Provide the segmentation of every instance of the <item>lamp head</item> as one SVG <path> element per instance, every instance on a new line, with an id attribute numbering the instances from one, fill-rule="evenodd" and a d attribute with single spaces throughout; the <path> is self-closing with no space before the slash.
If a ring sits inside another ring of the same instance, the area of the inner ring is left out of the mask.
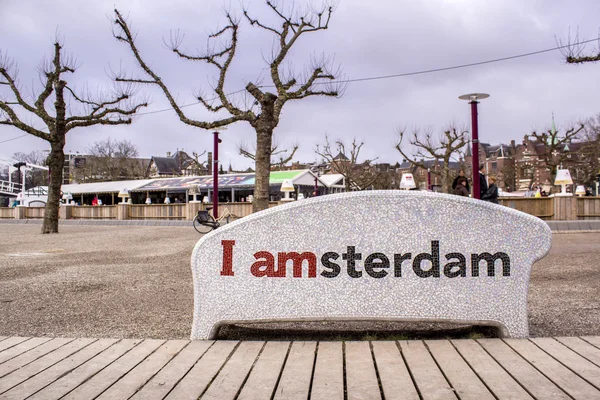
<path id="1" fill-rule="evenodd" d="M 287 179 L 285 180 L 284 180 L 281 186 L 281 191 L 284 192 L 294 192 L 295 190 L 294 186 L 293 185 L 292 180 L 288 179 Z"/>
<path id="2" fill-rule="evenodd" d="M 573 181 L 571 177 L 570 173 L 568 169 L 559 169 L 556 176 L 555 181 L 555 185 L 563 185 L 573 184 Z"/>
<path id="3" fill-rule="evenodd" d="M 401 179 L 400 185 L 400 189 L 409 189 L 416 188 L 416 185 L 414 181 L 413 175 L 410 173 L 403 173 Z"/>

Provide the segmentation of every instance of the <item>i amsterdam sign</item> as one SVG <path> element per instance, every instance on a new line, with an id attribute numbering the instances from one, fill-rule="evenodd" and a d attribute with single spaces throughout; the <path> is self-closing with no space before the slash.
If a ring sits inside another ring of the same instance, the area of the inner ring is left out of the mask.
<path id="1" fill-rule="evenodd" d="M 449 321 L 498 326 L 503 337 L 528 337 L 527 296 L 531 266 L 550 250 L 552 233 L 544 222 L 534 217 L 502 206 L 462 197 L 424 192 L 374 191 L 323 196 L 301 201 L 257 213 L 205 235 L 195 247 L 192 258 L 195 298 L 192 339 L 214 339 L 220 325 L 238 322 L 345 320 Z"/>

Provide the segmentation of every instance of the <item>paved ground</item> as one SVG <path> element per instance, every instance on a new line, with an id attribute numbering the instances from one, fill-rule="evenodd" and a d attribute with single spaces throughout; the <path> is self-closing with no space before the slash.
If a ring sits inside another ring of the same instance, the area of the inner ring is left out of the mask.
<path id="1" fill-rule="evenodd" d="M 193 293 L 190 263 L 191 251 L 199 236 L 191 227 L 145 226 L 62 226 L 60 235 L 40 235 L 39 225 L 0 224 L 0 335 L 134 338 L 188 339 L 191 329 L 193 306 Z M 530 332 L 532 336 L 567 336 L 600 335 L 600 233 L 582 233 L 554 234 L 554 243 L 550 254 L 534 266 L 530 292 Z M 341 323 L 301 325 L 287 324 L 235 327 L 222 331 L 222 338 L 230 339 L 265 338 L 303 339 L 344 338 L 359 338 L 369 331 L 365 338 L 381 338 L 432 337 L 413 331 L 430 327 L 424 324 L 378 323 Z M 464 327 L 449 332 L 447 325 L 440 325 L 445 330 L 437 335 L 467 336 L 474 331 Z M 406 336 L 406 329 L 412 329 L 412 334 Z M 478 330 L 486 336 L 490 331 Z"/>

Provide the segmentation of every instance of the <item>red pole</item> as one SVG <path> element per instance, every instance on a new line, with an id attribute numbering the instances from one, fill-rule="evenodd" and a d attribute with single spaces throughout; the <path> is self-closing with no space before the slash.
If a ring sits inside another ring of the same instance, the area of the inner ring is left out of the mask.
<path id="1" fill-rule="evenodd" d="M 427 174 L 427 186 L 428 190 L 432 190 L 431 183 L 431 173 L 429 168 L 428 167 Z"/>
<path id="2" fill-rule="evenodd" d="M 219 139 L 219 135 L 218 131 L 213 132 L 214 136 L 214 147 L 213 151 L 214 155 L 213 164 L 213 200 L 212 198 L 213 206 L 213 215 L 216 220 L 218 217 L 218 144 L 222 141 Z"/>
<path id="3" fill-rule="evenodd" d="M 478 102 L 475 99 L 470 102 L 471 106 L 472 130 L 472 176 L 473 198 L 480 199 L 480 192 L 479 169 L 479 150 L 478 127 L 478 123 L 477 106 Z"/>

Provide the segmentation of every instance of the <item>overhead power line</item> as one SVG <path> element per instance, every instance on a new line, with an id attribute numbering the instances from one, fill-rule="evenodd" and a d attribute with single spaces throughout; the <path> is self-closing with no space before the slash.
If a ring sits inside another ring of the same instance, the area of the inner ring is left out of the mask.
<path id="1" fill-rule="evenodd" d="M 522 58 L 554 51 L 570 47 L 589 43 L 600 40 L 600 37 L 591 39 L 578 42 L 530 52 L 504 57 L 452 66 L 423 70 L 394 74 L 369 77 L 330 81 L 326 83 L 349 83 L 370 81 L 418 75 L 459 69 L 488 64 Z M 137 116 L 150 115 L 174 110 L 171 108 L 162 109 L 134 114 Z M 25 134 L 20 136 L 5 140 L 0 142 L 0 144 L 19 139 L 29 135 Z M 184 108 L 199 104 L 200 101 L 192 103 L 186 104 L 178 107 Z M 228 96 L 245 91 L 245 88 L 225 94 Z M 260 88 L 276 87 L 273 85 L 261 85 Z M 218 97 L 214 97 L 205 101 L 213 101 L 218 99 Z"/>

